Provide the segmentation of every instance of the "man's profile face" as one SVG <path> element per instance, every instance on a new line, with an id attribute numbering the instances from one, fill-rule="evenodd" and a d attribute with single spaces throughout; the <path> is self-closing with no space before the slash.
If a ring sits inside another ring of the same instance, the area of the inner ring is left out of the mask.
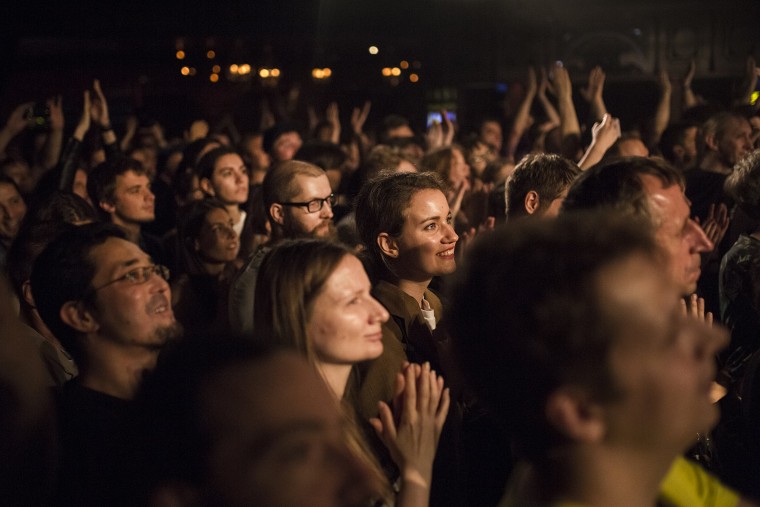
<path id="1" fill-rule="evenodd" d="M 645 174 L 640 176 L 645 191 L 648 195 L 653 217 L 657 226 L 655 233 L 655 239 L 666 255 L 669 272 L 684 296 L 694 292 L 701 272 L 701 262 L 700 253 L 712 250 L 713 245 L 698 224 L 690 218 L 690 207 L 680 187 L 676 183 L 664 188 L 662 181 L 656 176 Z"/>
<path id="2" fill-rule="evenodd" d="M 333 212 L 329 202 L 325 202 L 319 212 L 309 213 L 305 207 L 297 206 L 284 206 L 284 221 L 283 226 L 287 237 L 303 237 L 326 238 L 332 237 L 335 233 L 332 220 Z M 298 194 L 293 197 L 289 202 L 308 202 L 315 199 L 323 199 L 328 197 L 332 192 L 329 181 L 326 175 L 312 176 L 304 174 L 296 174 L 294 178 L 294 184 L 299 190 Z"/>
<path id="3" fill-rule="evenodd" d="M 728 123 L 720 139 L 717 140 L 719 154 L 722 161 L 727 167 L 732 167 L 740 160 L 751 151 L 753 147 L 751 138 L 752 132 L 751 126 L 747 120 L 738 118 L 731 118 Z"/>
<path id="4" fill-rule="evenodd" d="M 212 443 L 209 449 L 207 487 L 220 504 L 232 506 L 265 505 L 272 507 L 306 505 L 319 507 L 369 505 L 372 495 L 367 467 L 348 449 L 344 421 L 339 411 L 339 404 L 310 365 L 295 354 L 281 352 L 263 361 L 237 365 L 213 377 L 201 392 L 200 398 L 207 428 Z"/>
<path id="5" fill-rule="evenodd" d="M 679 301 L 679 289 L 669 278 L 661 276 L 660 266 L 640 253 L 601 269 L 596 278 L 602 315 L 616 331 L 609 357 L 611 375 L 622 396 L 606 406 L 607 441 L 633 446 L 640 450 L 648 448 L 674 455 L 688 447 L 698 432 L 706 432 L 717 422 L 718 410 L 711 400 L 711 387 L 716 374 L 715 355 L 727 342 L 727 334 L 722 329 L 714 329 L 682 314 Z"/>
<path id="6" fill-rule="evenodd" d="M 150 257 L 135 244 L 126 240 L 113 237 L 92 248 L 89 257 L 96 270 L 91 283 L 92 288 L 101 288 L 95 292 L 92 305 L 95 319 L 98 325 L 97 334 L 110 341 L 129 347 L 158 349 L 179 335 L 180 329 L 176 322 L 171 306 L 171 292 L 167 281 L 155 274 L 142 284 L 133 284 L 126 280 L 108 283 L 118 279 L 133 269 L 154 265 Z"/>
<path id="7" fill-rule="evenodd" d="M 155 219 L 155 197 L 150 188 L 150 180 L 146 174 L 141 174 L 130 170 L 116 177 L 116 184 L 113 197 L 112 211 L 113 221 L 118 224 L 123 223 L 137 224 L 151 222 Z"/>

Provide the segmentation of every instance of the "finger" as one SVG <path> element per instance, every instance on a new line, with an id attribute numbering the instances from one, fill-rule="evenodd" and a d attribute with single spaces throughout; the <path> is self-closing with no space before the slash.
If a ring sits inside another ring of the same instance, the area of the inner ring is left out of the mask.
<path id="1" fill-rule="evenodd" d="M 435 421 L 436 427 L 439 434 L 443 427 L 449 410 L 450 404 L 450 388 L 445 388 L 442 395 L 436 414 Z"/>
<path id="2" fill-rule="evenodd" d="M 711 312 L 707 312 L 705 315 L 705 322 L 708 327 L 713 327 L 713 313 Z"/>
<path id="3" fill-rule="evenodd" d="M 385 433 L 390 437 L 395 439 L 397 435 L 397 428 L 394 419 L 393 413 L 390 407 L 386 403 L 382 401 L 378 403 L 378 410 L 380 421 L 382 422 Z"/>
<path id="4" fill-rule="evenodd" d="M 680 300 L 680 302 L 681 312 L 683 316 L 688 316 L 688 312 L 686 302 L 682 297 Z"/>
<path id="5" fill-rule="evenodd" d="M 441 381 L 442 377 L 438 376 L 435 371 L 431 371 L 430 380 L 430 395 L 427 410 L 430 414 L 436 414 L 442 392 L 443 386 Z"/>
<path id="6" fill-rule="evenodd" d="M 698 298 L 696 293 L 695 293 L 690 296 L 689 304 L 690 314 L 693 316 L 698 316 L 697 310 L 698 306 L 697 299 Z"/>
<path id="7" fill-rule="evenodd" d="M 424 413 L 428 410 L 430 399 L 430 376 L 431 370 L 429 362 L 424 362 L 422 373 L 418 379 L 417 394 L 417 410 Z"/>
<path id="8" fill-rule="evenodd" d="M 401 421 L 409 421 L 416 409 L 417 401 L 415 370 L 417 368 L 407 368 L 405 375 L 406 385 L 403 400 L 403 412 L 400 418 Z"/>
<path id="9" fill-rule="evenodd" d="M 705 314 L 705 303 L 704 298 L 699 297 L 698 299 L 697 297 L 697 315 L 700 316 L 704 316 Z"/>

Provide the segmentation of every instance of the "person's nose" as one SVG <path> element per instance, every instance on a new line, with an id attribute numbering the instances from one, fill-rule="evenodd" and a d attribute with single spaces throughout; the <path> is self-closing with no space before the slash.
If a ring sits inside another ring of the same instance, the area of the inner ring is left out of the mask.
<path id="1" fill-rule="evenodd" d="M 386 322 L 390 317 L 389 313 L 383 305 L 374 298 L 370 296 L 372 307 L 370 315 L 371 317 L 371 322 Z"/>
<path id="2" fill-rule="evenodd" d="M 691 241 L 692 243 L 690 249 L 691 253 L 699 253 L 712 251 L 715 246 L 705 233 L 701 226 L 691 219 L 689 219 L 689 224 Z"/>
<path id="3" fill-rule="evenodd" d="M 334 215 L 333 213 L 332 206 L 329 200 L 325 200 L 322 207 L 320 211 L 320 217 L 326 219 L 332 219 Z"/>

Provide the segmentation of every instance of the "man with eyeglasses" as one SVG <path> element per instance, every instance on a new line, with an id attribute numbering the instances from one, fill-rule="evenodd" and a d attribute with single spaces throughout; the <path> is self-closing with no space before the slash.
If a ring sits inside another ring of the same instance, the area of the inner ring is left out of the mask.
<path id="1" fill-rule="evenodd" d="M 231 283 L 229 305 L 229 314 L 231 329 L 237 333 L 250 336 L 254 331 L 253 314 L 253 303 L 256 279 L 259 267 L 266 253 L 277 243 L 283 240 L 303 237 L 324 238 L 334 238 L 336 235 L 333 223 L 333 211 L 334 197 L 325 171 L 314 165 L 305 162 L 292 160 L 282 163 L 267 173 L 262 186 L 262 196 L 272 229 L 270 241 L 249 257 L 245 265 Z"/>
<path id="2" fill-rule="evenodd" d="M 117 225 L 97 223 L 81 226 L 53 241 L 36 259 L 31 276 L 31 286 L 41 318 L 74 358 L 79 368 L 79 376 L 65 384 L 57 395 L 61 463 L 55 504 L 60 505 L 118 505 L 127 501 L 132 486 L 125 479 L 134 476 L 128 468 L 135 465 L 136 436 L 131 434 L 134 412 L 132 400 L 146 372 L 154 368 L 159 353 L 165 345 L 179 337 L 181 330 L 173 315 L 167 268 L 153 263 L 151 257 L 127 239 L 126 234 Z"/>

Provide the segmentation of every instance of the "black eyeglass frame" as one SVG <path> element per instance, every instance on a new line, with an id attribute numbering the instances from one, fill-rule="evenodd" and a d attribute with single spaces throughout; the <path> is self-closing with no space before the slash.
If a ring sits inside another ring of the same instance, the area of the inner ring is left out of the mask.
<path id="1" fill-rule="evenodd" d="M 320 212 L 326 202 L 330 204 L 331 209 L 335 204 L 336 201 L 335 196 L 332 192 L 330 195 L 325 198 L 319 198 L 306 202 L 284 202 L 280 203 L 281 205 L 288 206 L 304 207 L 307 209 L 307 213 L 315 213 Z"/>

